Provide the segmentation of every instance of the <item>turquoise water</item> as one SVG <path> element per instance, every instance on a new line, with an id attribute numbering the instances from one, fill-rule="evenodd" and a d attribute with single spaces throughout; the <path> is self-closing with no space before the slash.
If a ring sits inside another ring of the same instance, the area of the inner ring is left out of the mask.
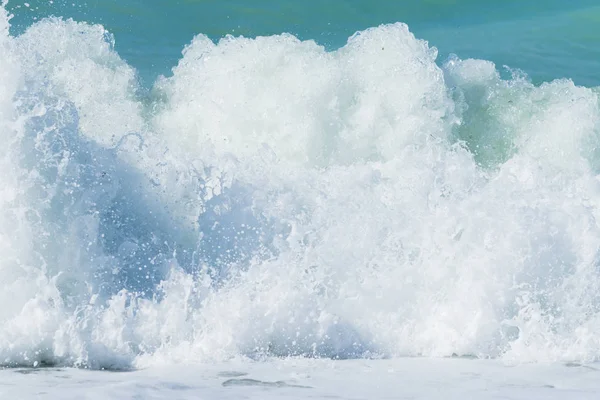
<path id="1" fill-rule="evenodd" d="M 36 20 L 51 15 L 102 24 L 116 37 L 116 48 L 120 55 L 138 70 L 146 83 L 151 83 L 158 74 L 168 74 L 179 58 L 182 50 L 196 34 L 203 33 L 216 40 L 228 34 L 251 37 L 289 32 L 303 39 L 312 39 L 329 48 L 341 47 L 354 32 L 385 23 L 406 22 L 417 37 L 427 40 L 440 51 L 440 62 L 453 52 L 462 58 L 478 58 L 494 61 L 497 65 L 523 69 L 536 83 L 566 76 L 581 85 L 596 86 L 600 84 L 600 7 L 595 0 L 502 0 L 429 0 L 377 1 L 349 0 L 308 1 L 276 0 L 243 1 L 191 0 L 182 1 L 152 0 L 89 0 L 85 2 L 31 0 L 10 2 L 8 8 L 14 13 L 13 30 L 18 32 Z"/>

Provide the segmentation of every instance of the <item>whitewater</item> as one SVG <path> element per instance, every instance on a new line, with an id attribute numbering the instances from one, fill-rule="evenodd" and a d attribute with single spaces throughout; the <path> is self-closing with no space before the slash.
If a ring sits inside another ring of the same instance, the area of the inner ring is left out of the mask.
<path id="1" fill-rule="evenodd" d="M 185 49 L 171 76 L 160 76 L 148 91 L 139 85 L 136 71 L 114 51 L 114 37 L 101 26 L 52 17 L 40 20 L 18 35 L 9 34 L 10 20 L 5 1 L 0 11 L 0 336 L 0 397 L 5 398 L 180 398 L 217 397 L 462 398 L 477 394 L 478 398 L 597 398 L 597 363 L 600 359 L 600 120 L 599 89 L 577 86 L 568 78 L 534 85 L 524 73 L 483 60 L 450 58 L 440 64 L 435 46 L 415 37 L 404 23 L 384 25 L 357 32 L 337 51 L 289 34 L 251 38 L 227 36 L 216 42 L 199 33 Z"/>

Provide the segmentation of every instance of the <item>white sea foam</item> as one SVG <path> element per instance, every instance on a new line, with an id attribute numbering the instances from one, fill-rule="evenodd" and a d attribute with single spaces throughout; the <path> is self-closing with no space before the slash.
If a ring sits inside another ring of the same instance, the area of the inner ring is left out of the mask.
<path id="1" fill-rule="evenodd" d="M 185 50 L 171 77 L 159 78 L 149 99 L 139 99 L 135 72 L 114 52 L 111 36 L 101 27 L 53 18 L 37 22 L 19 37 L 8 36 L 8 15 L 0 8 L 0 126 L 6 144 L 1 151 L 0 271 L 0 364 L 37 366 L 39 362 L 112 368 L 221 359 L 237 356 L 292 355 L 341 358 L 470 355 L 501 358 L 510 362 L 599 359 L 600 300 L 598 202 L 598 94 L 565 80 L 534 86 L 516 71 L 512 80 L 502 80 L 493 63 L 453 58 L 439 68 L 435 49 L 415 38 L 404 24 L 384 25 L 355 34 L 343 48 L 329 53 L 313 42 L 285 35 L 253 39 L 226 37 L 216 44 L 200 34 Z"/>
<path id="2" fill-rule="evenodd" d="M 433 359 L 406 358 L 386 360 L 351 360 L 339 361 L 291 358 L 287 359 L 272 359 L 265 362 L 250 362 L 246 360 L 165 367 L 158 366 L 125 373 L 110 373 L 77 369 L 12 369 L 0 371 L 0 396 L 26 400 L 43 398 L 51 400 L 84 398 L 94 400 L 133 398 L 176 398 L 184 400 L 203 398 L 236 399 L 241 397 L 251 399 L 354 399 L 358 398 L 383 399 L 410 397 L 416 399 L 463 399 L 466 394 L 482 400 L 505 398 L 513 399 L 536 398 L 555 400 L 569 398 L 592 400 L 597 398 L 600 387 L 596 366 L 574 364 L 564 365 L 531 364 L 508 367 L 495 360 Z"/>

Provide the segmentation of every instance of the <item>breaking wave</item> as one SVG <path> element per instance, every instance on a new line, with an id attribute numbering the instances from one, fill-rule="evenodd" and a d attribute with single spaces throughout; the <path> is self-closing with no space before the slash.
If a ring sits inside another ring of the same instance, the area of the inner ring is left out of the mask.
<path id="1" fill-rule="evenodd" d="M 236 357 L 299 356 L 336 358 L 470 355 L 516 361 L 600 360 L 600 259 L 599 105 L 597 91 L 562 79 L 536 86 L 517 70 L 506 80 L 491 62 L 453 58 L 438 66 L 436 49 L 415 38 L 405 24 L 384 25 L 354 34 L 341 49 L 329 52 L 313 41 L 301 41 L 289 34 L 257 38 L 225 37 L 217 43 L 200 34 L 187 46 L 171 77 L 159 77 L 149 93 L 139 88 L 136 73 L 113 49 L 113 38 L 103 27 L 54 18 L 38 21 L 19 36 L 10 36 L 8 14 L 0 7 L 0 309 L 0 364 L 5 366 L 54 364 L 102 368 L 125 368 L 172 362 L 185 363 Z"/>

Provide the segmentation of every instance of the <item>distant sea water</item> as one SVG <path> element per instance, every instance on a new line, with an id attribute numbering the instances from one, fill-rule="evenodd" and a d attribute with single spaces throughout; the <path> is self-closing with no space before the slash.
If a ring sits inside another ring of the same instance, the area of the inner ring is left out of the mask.
<path id="1" fill-rule="evenodd" d="M 569 77 L 579 85 L 600 86 L 600 34 L 597 27 L 600 22 L 600 5 L 594 0 L 563 1 L 559 0 L 497 0 L 489 1 L 467 0 L 424 0 L 388 1 L 338 0 L 302 2 L 283 0 L 235 1 L 188 0 L 165 1 L 155 0 L 89 0 L 85 2 L 33 0 L 28 2 L 11 1 L 7 8 L 16 15 L 12 22 L 14 32 L 21 32 L 35 21 L 50 15 L 101 24 L 116 37 L 116 49 L 120 56 L 139 71 L 146 83 L 152 83 L 157 74 L 168 74 L 180 57 L 182 48 L 197 34 L 202 33 L 215 40 L 228 35 L 251 37 L 290 33 L 304 40 L 313 40 L 330 49 L 341 47 L 354 32 L 386 23 L 403 22 L 408 24 L 413 33 L 439 49 L 441 62 L 452 52 L 463 58 L 489 59 L 501 67 L 505 65 L 523 70 L 536 82 Z"/>
<path id="2" fill-rule="evenodd" d="M 154 0 L 8 1 L 0 7 L 0 364 L 1 368 L 71 367 L 120 370 L 245 359 L 240 372 L 269 370 L 259 361 L 295 358 L 307 364 L 353 359 L 348 366 L 356 377 L 376 359 L 391 359 L 383 371 L 412 368 L 406 357 L 455 358 L 470 375 L 476 358 L 501 362 L 579 366 L 600 361 L 600 7 L 596 1 L 521 0 L 491 1 L 432 0 L 380 1 L 160 1 Z M 234 387 L 299 389 L 265 376 L 257 380 L 232 371 L 213 371 L 217 389 L 223 376 Z M 539 375 L 559 379 L 564 370 L 553 369 Z"/>

